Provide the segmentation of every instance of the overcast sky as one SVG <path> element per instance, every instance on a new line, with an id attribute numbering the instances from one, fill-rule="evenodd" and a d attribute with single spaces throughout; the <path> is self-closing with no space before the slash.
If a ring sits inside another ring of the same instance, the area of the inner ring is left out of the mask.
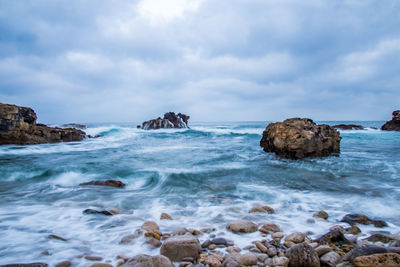
<path id="1" fill-rule="evenodd" d="M 276 121 L 291 117 L 309 117 L 315 120 L 389 120 L 394 109 L 400 109 L 400 0 L 394 0 L 209 0 L 155 0 L 125 1 L 85 0 L 81 1 L 35 0 L 0 0 L 0 102 L 29 106 L 35 109 L 41 122 L 50 123 L 75 122 L 138 122 L 156 117 L 168 111 L 182 112 L 190 115 L 193 121 Z"/>

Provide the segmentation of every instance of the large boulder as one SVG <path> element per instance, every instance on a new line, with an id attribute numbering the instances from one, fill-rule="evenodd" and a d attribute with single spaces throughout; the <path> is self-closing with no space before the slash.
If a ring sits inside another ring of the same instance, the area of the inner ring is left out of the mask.
<path id="1" fill-rule="evenodd" d="M 316 125 L 311 119 L 301 118 L 291 118 L 282 122 L 272 123 L 268 125 L 263 133 L 263 136 L 260 142 L 260 146 L 264 149 L 265 152 L 275 152 L 278 156 L 286 158 L 297 159 L 308 157 L 320 157 L 327 156 L 331 154 L 336 154 L 340 152 L 340 142 L 341 138 L 339 132 L 335 129 L 327 125 Z"/>
<path id="2" fill-rule="evenodd" d="M 85 132 L 72 128 L 65 128 L 67 129 L 49 127 L 43 124 L 36 124 L 37 116 L 33 109 L 26 107 L 22 107 L 14 105 L 4 104 L 0 104 L 0 145 L 7 144 L 12 144 L 25 145 L 32 144 L 53 143 L 62 142 L 79 141 L 83 140 L 86 136 Z"/>
<path id="3" fill-rule="evenodd" d="M 174 266 L 168 258 L 162 255 L 152 256 L 144 254 L 142 254 L 134 257 L 130 259 L 121 266 L 124 267 L 172 267 Z"/>
<path id="4" fill-rule="evenodd" d="M 386 122 L 381 128 L 381 130 L 390 131 L 400 131 L 400 110 L 397 110 L 392 113 L 392 120 Z"/>
<path id="5" fill-rule="evenodd" d="M 184 258 L 191 257 L 196 260 L 199 256 L 202 250 L 199 240 L 195 237 L 191 235 L 178 235 L 169 238 L 164 242 L 161 248 L 160 253 L 168 258 L 172 261 L 180 261 Z"/>
<path id="6" fill-rule="evenodd" d="M 173 112 L 168 112 L 170 113 L 165 113 L 163 118 L 159 117 L 159 118 L 143 122 L 141 128 L 145 130 L 155 129 L 166 128 L 189 128 L 188 125 L 189 116 L 180 113 L 176 114 Z"/>

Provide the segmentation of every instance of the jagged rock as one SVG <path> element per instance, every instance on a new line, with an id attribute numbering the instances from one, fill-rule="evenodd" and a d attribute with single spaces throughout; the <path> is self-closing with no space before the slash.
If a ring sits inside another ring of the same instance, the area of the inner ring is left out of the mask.
<path id="1" fill-rule="evenodd" d="M 110 212 L 106 210 L 102 210 L 98 211 L 93 209 L 85 209 L 83 212 L 83 214 L 92 215 L 102 215 L 111 216 L 114 215 Z"/>
<path id="2" fill-rule="evenodd" d="M 249 221 L 239 220 L 240 221 L 235 221 L 231 222 L 227 225 L 227 229 L 233 232 L 238 233 L 251 233 L 257 231 L 258 227 L 257 224 L 254 223 Z"/>
<path id="3" fill-rule="evenodd" d="M 31 108 L 5 104 L 0 104 L 0 145 L 9 144 L 27 145 L 32 144 L 53 143 L 62 142 L 79 141 L 83 140 L 86 136 L 85 132 L 77 129 L 71 128 L 66 129 L 49 127 L 43 124 L 36 124 L 37 117 L 35 112 Z"/>
<path id="4" fill-rule="evenodd" d="M 366 225 L 372 224 L 376 227 L 386 227 L 387 225 L 387 223 L 381 220 L 373 220 L 366 216 L 361 214 L 347 214 L 342 218 L 341 222 L 345 222 L 353 226 L 357 224 L 361 224 Z"/>
<path id="5" fill-rule="evenodd" d="M 134 257 L 130 259 L 121 266 L 124 267 L 174 267 L 174 266 L 168 258 L 162 255 L 152 256 L 144 254 L 142 254 Z"/>
<path id="6" fill-rule="evenodd" d="M 188 235 L 179 235 L 168 238 L 162 245 L 160 252 L 163 255 L 167 257 L 172 261 L 180 261 L 186 257 L 191 257 L 197 260 L 202 250 L 199 240 L 195 237 L 187 234 Z"/>
<path id="7" fill-rule="evenodd" d="M 104 186 L 120 188 L 124 188 L 126 186 L 123 182 L 115 180 L 107 180 L 103 181 L 92 181 L 79 184 L 80 186 L 93 185 L 100 186 Z"/>
<path id="8" fill-rule="evenodd" d="M 166 128 L 189 128 L 188 125 L 189 116 L 180 113 L 176 114 L 174 112 L 164 113 L 164 117 L 163 119 L 159 117 L 159 118 L 148 121 L 143 122 L 141 128 L 145 130 L 155 129 Z"/>
<path id="9" fill-rule="evenodd" d="M 341 138 L 339 132 L 335 129 L 327 125 L 316 125 L 312 120 L 304 118 L 292 118 L 281 122 L 269 124 L 263 133 L 263 136 L 260 142 L 260 146 L 264 149 L 265 152 L 275 152 L 278 156 L 286 158 L 297 159 L 308 157 L 318 157 L 327 156 L 331 154 L 336 154 L 340 152 L 340 142 Z"/>
<path id="10" fill-rule="evenodd" d="M 309 245 L 302 243 L 293 246 L 286 251 L 285 255 L 289 260 L 289 267 L 320 267 L 320 260 L 316 251 Z"/>
<path id="11" fill-rule="evenodd" d="M 392 113 L 392 120 L 386 122 L 381 128 L 381 130 L 390 131 L 400 131 L 400 110 L 397 110 Z"/>
<path id="12" fill-rule="evenodd" d="M 348 124 L 339 124 L 337 125 L 333 125 L 332 128 L 344 130 L 363 130 L 364 128 L 364 127 L 360 125 Z"/>
<path id="13" fill-rule="evenodd" d="M 373 266 L 376 267 L 396 267 L 400 266 L 400 255 L 399 255 L 395 253 L 386 253 L 382 254 L 375 254 L 367 256 L 362 256 L 356 257 L 353 261 L 354 266 L 357 267 L 369 267 Z"/>

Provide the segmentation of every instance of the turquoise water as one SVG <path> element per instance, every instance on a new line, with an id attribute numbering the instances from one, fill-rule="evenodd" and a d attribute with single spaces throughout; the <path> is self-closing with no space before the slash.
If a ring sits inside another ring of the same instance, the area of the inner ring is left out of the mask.
<path id="1" fill-rule="evenodd" d="M 115 263 L 117 255 L 133 256 L 141 253 L 158 254 L 160 249 L 153 249 L 143 244 L 143 238 L 139 238 L 131 245 L 120 244 L 121 237 L 133 233 L 146 220 L 156 220 L 164 233 L 182 227 L 198 229 L 211 226 L 216 227 L 218 233 L 240 245 L 247 245 L 252 241 L 261 238 L 259 233 L 236 235 L 225 231 L 226 222 L 236 219 L 247 219 L 256 222 L 274 222 L 280 225 L 286 234 L 297 231 L 312 231 L 314 236 L 326 232 L 329 227 L 338 223 L 344 214 L 352 212 L 362 213 L 389 222 L 388 232 L 400 233 L 400 217 L 398 210 L 400 199 L 400 132 L 385 132 L 370 128 L 360 131 L 342 131 L 341 154 L 336 156 L 295 161 L 278 158 L 272 154 L 263 152 L 259 145 L 262 133 L 268 122 L 239 122 L 235 123 L 193 123 L 191 129 L 147 131 L 136 129 L 136 124 L 90 124 L 87 133 L 101 137 L 74 143 L 50 144 L 27 146 L 0 146 L 0 243 L 0 263 L 43 261 L 51 264 L 68 259 L 78 263 L 86 263 L 81 255 L 100 255 Z M 128 185 L 125 189 L 78 186 L 83 182 L 105 179 L 121 180 Z M 87 208 L 100 209 L 118 208 L 121 215 L 109 216 L 83 215 L 82 211 Z M 277 210 L 273 215 L 248 214 L 248 210 L 256 204 L 268 204 Z M 330 216 L 327 222 L 317 221 L 314 225 L 307 222 L 314 212 L 321 209 L 326 210 Z M 379 128 L 384 122 L 348 122 Z M 159 221 L 161 212 L 168 212 L 175 221 Z M 49 233 L 69 239 L 65 242 L 48 238 Z M 374 227 L 363 227 L 366 233 Z M 51 256 L 41 254 L 46 249 Z M 207 235 L 202 235 L 199 240 L 207 239 Z"/>

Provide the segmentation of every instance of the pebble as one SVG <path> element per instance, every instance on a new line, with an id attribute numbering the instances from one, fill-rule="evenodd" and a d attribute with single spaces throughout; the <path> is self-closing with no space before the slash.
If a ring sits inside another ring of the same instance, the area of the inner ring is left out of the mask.
<path id="1" fill-rule="evenodd" d="M 325 254 L 333 250 L 332 249 L 329 245 L 322 245 L 315 248 L 315 249 L 318 254 L 319 258 L 320 257 Z"/>
<path id="2" fill-rule="evenodd" d="M 208 247 L 209 250 L 214 250 L 218 247 L 214 244 L 210 244 Z"/>
<path id="3" fill-rule="evenodd" d="M 256 241 L 258 242 L 255 242 L 256 247 L 263 253 L 267 253 L 268 249 L 267 247 L 262 244 L 263 243 Z"/>

